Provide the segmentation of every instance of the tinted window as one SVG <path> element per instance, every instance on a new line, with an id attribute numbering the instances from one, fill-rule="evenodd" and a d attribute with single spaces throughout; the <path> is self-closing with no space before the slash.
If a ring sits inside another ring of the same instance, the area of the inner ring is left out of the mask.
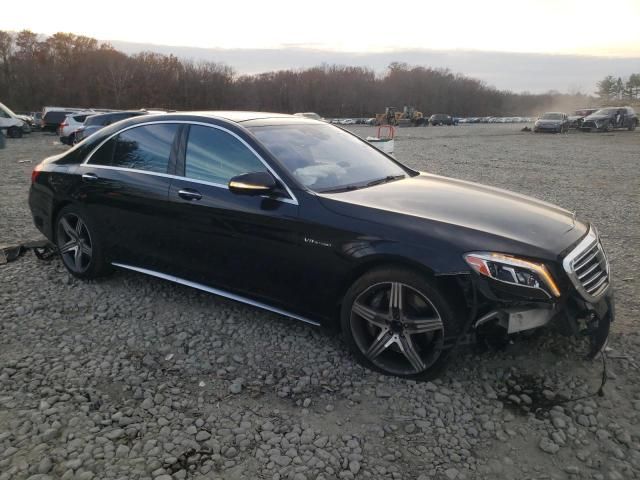
<path id="1" fill-rule="evenodd" d="M 112 166 L 114 147 L 116 143 L 117 136 L 108 141 L 95 152 L 92 156 L 89 162 L 90 164 Z"/>
<path id="2" fill-rule="evenodd" d="M 132 128 L 121 133 L 104 144 L 92 157 L 89 163 L 157 172 L 166 174 L 173 141 L 178 128 L 177 124 L 157 124 Z"/>
<path id="3" fill-rule="evenodd" d="M 267 171 L 259 159 L 241 142 L 230 134 L 215 128 L 193 125 L 190 128 L 186 153 L 185 166 L 185 176 L 192 178 L 226 185 L 231 178 L 244 173 L 260 171 Z"/>

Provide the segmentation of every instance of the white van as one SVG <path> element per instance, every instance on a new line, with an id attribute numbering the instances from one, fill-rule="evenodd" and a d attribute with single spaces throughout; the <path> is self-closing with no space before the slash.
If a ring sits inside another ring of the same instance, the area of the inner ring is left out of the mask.
<path id="1" fill-rule="evenodd" d="M 18 138 L 22 137 L 23 131 L 24 126 L 25 128 L 25 122 L 18 117 L 13 111 L 4 105 L 5 104 L 0 103 L 0 130 L 7 130 L 7 136 L 13 138 Z"/>

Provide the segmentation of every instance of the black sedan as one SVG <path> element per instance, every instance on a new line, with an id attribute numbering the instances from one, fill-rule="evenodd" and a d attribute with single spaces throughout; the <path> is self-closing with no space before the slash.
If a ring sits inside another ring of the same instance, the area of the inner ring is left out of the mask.
<path id="1" fill-rule="evenodd" d="M 458 341 L 489 328 L 510 334 L 554 323 L 573 333 L 592 333 L 594 353 L 604 344 L 613 315 L 609 265 L 596 230 L 559 207 L 506 191 L 412 170 L 352 134 L 327 123 L 286 115 L 244 112 L 206 112 L 135 117 L 104 128 L 65 153 L 45 160 L 34 169 L 29 201 L 36 226 L 57 245 L 65 267 L 78 278 L 96 278 L 116 267 L 136 271 L 237 300 L 312 324 L 338 327 L 361 363 L 385 373 L 412 378 L 427 378 L 441 371 Z"/>

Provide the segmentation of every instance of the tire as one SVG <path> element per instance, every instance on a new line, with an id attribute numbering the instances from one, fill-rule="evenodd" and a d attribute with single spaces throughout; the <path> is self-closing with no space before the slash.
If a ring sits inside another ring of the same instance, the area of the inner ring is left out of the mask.
<path id="1" fill-rule="evenodd" d="M 23 135 L 22 129 L 20 127 L 12 126 L 14 127 L 10 127 L 7 131 L 7 136 L 10 138 L 21 138 Z"/>
<path id="2" fill-rule="evenodd" d="M 456 315 L 453 307 L 432 281 L 421 274 L 403 268 L 389 267 L 372 270 L 361 277 L 353 284 L 345 295 L 341 310 L 341 326 L 344 337 L 358 362 L 366 367 L 384 374 L 417 380 L 427 380 L 435 377 L 443 371 L 450 357 L 451 348 L 443 348 L 460 334 L 461 328 L 460 316 Z"/>
<path id="3" fill-rule="evenodd" d="M 54 226 L 55 243 L 64 265 L 71 274 L 80 279 L 93 279 L 106 275 L 111 269 L 106 259 L 103 244 L 98 234 L 98 230 L 86 213 L 84 209 L 78 206 L 68 205 L 58 213 Z"/>
<path id="4" fill-rule="evenodd" d="M 606 133 L 610 132 L 611 130 L 611 122 L 608 122 L 607 124 L 603 126 L 602 131 Z"/>
<path id="5" fill-rule="evenodd" d="M 629 131 L 634 131 L 636 128 L 638 123 L 637 121 L 633 121 L 628 128 Z"/>

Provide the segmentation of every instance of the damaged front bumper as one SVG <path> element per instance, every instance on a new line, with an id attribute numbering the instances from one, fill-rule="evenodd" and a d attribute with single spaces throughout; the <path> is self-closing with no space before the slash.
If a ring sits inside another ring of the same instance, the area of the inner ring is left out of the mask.
<path id="1" fill-rule="evenodd" d="M 596 302 L 590 303 L 575 295 L 569 298 L 567 302 L 550 304 L 535 304 L 511 306 L 507 304 L 496 306 L 486 313 L 477 318 L 473 325 L 477 332 L 488 326 L 499 326 L 509 335 L 535 329 L 549 325 L 566 335 L 588 336 L 590 340 L 590 350 L 587 357 L 592 358 L 606 346 L 611 324 L 615 318 L 615 303 L 612 289 L 611 288 Z"/>
<path id="2" fill-rule="evenodd" d="M 587 232 L 576 244 L 558 257 L 557 261 L 541 265 L 537 263 L 493 253 L 471 253 L 464 256 L 473 270 L 470 278 L 473 285 L 473 310 L 477 315 L 472 325 L 478 333 L 496 325 L 502 328 L 506 334 L 514 334 L 551 324 L 567 335 L 587 335 L 591 341 L 589 356 L 594 356 L 605 346 L 610 327 L 615 317 L 615 311 L 609 262 L 597 231 L 592 225 Z M 542 274 L 538 277 L 524 275 L 535 271 Z"/>

